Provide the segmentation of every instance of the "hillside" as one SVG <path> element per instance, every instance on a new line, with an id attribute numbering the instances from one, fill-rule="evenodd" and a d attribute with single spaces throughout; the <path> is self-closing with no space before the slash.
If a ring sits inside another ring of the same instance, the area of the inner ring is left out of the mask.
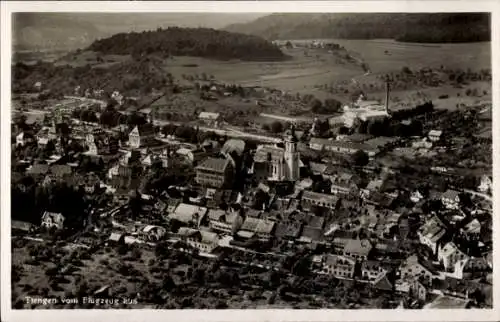
<path id="1" fill-rule="evenodd" d="M 235 22 L 249 22 L 263 15 L 262 14 L 242 13 L 174 13 L 87 13 L 83 12 L 77 13 L 58 13 L 39 12 L 35 13 L 17 13 L 13 15 L 13 37 L 15 49 L 25 50 L 67 49 L 72 50 L 88 46 L 96 39 L 107 37 L 117 33 L 124 32 L 151 30 L 161 27 L 165 28 L 169 26 L 190 27 L 202 27 L 219 28 Z"/>
<path id="2" fill-rule="evenodd" d="M 44 89 L 49 89 L 54 93 L 71 94 L 76 86 L 80 86 L 83 89 L 89 88 L 94 89 L 100 89 L 110 92 L 117 90 L 132 96 L 140 94 L 148 94 L 153 88 L 160 89 L 164 88 L 168 83 L 173 81 L 172 76 L 161 66 L 161 62 L 152 58 L 144 58 L 137 60 L 129 60 L 104 68 L 93 68 L 89 65 L 79 67 L 75 67 L 67 65 L 58 66 L 51 63 L 38 63 L 34 65 L 27 65 L 19 63 L 12 67 L 13 83 L 13 92 L 29 92 L 33 90 L 33 85 L 37 82 L 42 82 Z"/>
<path id="3" fill-rule="evenodd" d="M 252 22 L 231 25 L 226 27 L 225 30 L 261 36 L 269 40 L 282 39 L 300 39 L 323 38 L 350 39 L 373 39 L 382 38 L 408 42 L 436 43 L 490 41 L 490 15 L 486 13 L 413 13 L 409 14 L 403 13 L 353 13 L 295 14 L 273 14 L 259 18 Z"/>
<path id="4" fill-rule="evenodd" d="M 164 57 L 175 56 L 190 56 L 224 60 L 238 59 L 249 61 L 268 61 L 283 60 L 287 58 L 280 49 L 260 37 L 205 28 L 186 28 L 170 27 L 166 29 L 159 28 L 154 31 L 123 33 L 117 34 L 105 39 L 97 40 L 86 49 L 108 55 L 130 55 L 136 57 L 153 54 L 159 54 Z"/>

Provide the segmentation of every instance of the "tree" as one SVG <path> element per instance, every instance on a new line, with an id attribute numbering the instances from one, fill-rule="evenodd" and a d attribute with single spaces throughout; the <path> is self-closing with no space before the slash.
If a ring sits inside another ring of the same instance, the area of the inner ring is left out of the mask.
<path id="1" fill-rule="evenodd" d="M 282 133 L 284 129 L 284 124 L 278 121 L 274 121 L 271 125 L 271 132 L 276 133 Z"/>
<path id="2" fill-rule="evenodd" d="M 367 165 L 369 161 L 369 157 L 366 152 L 365 152 L 362 150 L 358 150 L 353 154 L 352 159 L 353 163 L 357 166 L 363 166 Z"/>
<path id="3" fill-rule="evenodd" d="M 311 111 L 314 113 L 318 113 L 322 112 L 323 108 L 323 104 L 320 100 L 315 98 L 316 99 L 311 100 L 309 104 L 310 104 L 311 108 Z"/>
<path id="4" fill-rule="evenodd" d="M 405 66 L 403 67 L 402 68 L 401 72 L 405 74 L 412 74 L 412 72 L 409 67 Z"/>

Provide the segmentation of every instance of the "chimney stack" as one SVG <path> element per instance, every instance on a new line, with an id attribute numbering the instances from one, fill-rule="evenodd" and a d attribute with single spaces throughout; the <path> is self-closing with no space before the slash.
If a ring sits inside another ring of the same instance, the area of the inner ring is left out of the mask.
<path id="1" fill-rule="evenodd" d="M 386 77 L 386 95 L 385 110 L 388 115 L 389 113 L 389 100 L 390 82 L 388 74 Z"/>

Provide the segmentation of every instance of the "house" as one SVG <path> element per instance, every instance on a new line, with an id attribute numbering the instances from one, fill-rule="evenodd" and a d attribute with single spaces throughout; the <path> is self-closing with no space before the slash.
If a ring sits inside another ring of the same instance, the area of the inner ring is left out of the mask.
<path id="1" fill-rule="evenodd" d="M 385 275 L 387 271 L 383 267 L 379 261 L 371 260 L 364 260 L 361 265 L 361 278 L 368 281 L 373 283 L 376 280 L 382 275 Z"/>
<path id="2" fill-rule="evenodd" d="M 283 221 L 279 223 L 276 225 L 275 236 L 280 239 L 286 239 L 284 240 L 294 241 L 300 237 L 302 230 L 302 228 L 303 224 L 299 222 L 291 220 L 287 220 L 289 221 Z"/>
<path id="3" fill-rule="evenodd" d="M 331 209 L 336 209 L 338 205 L 339 201 L 338 197 L 334 195 L 326 194 L 310 191 L 305 190 L 302 194 L 301 200 L 301 204 L 304 209 L 311 209 L 312 206 L 323 207 Z"/>
<path id="4" fill-rule="evenodd" d="M 436 142 L 440 140 L 442 135 L 442 131 L 440 130 L 432 130 L 428 133 L 428 137 L 431 142 Z"/>
<path id="5" fill-rule="evenodd" d="M 218 247 L 219 241 L 218 235 L 216 233 L 200 230 L 185 227 L 181 227 L 177 233 L 177 236 L 188 245 L 196 249 L 201 253 L 211 253 Z"/>
<path id="6" fill-rule="evenodd" d="M 488 193 L 492 191 L 492 177 L 490 176 L 484 175 L 481 177 L 481 181 L 479 186 L 478 187 L 478 191 L 482 192 L 483 193 Z"/>
<path id="7" fill-rule="evenodd" d="M 444 206 L 448 209 L 452 210 L 459 209 L 460 205 L 460 194 L 458 191 L 452 190 L 448 190 L 441 196 L 441 200 Z"/>
<path id="8" fill-rule="evenodd" d="M 231 234 L 234 232 L 238 231 L 241 227 L 243 223 L 243 218 L 239 213 L 235 212 L 228 213 L 228 212 L 220 210 L 210 209 L 207 216 L 209 223 L 209 227 L 216 232 Z"/>
<path id="9" fill-rule="evenodd" d="M 369 240 L 363 239 L 348 239 L 345 244 L 343 251 L 343 256 L 348 256 L 360 261 L 367 260 L 368 256 L 370 253 L 373 247 Z"/>
<path id="10" fill-rule="evenodd" d="M 129 134 L 129 146 L 136 149 L 142 147 L 146 146 L 154 140 L 155 134 L 153 125 L 150 123 L 146 123 L 144 124 L 135 126 Z"/>
<path id="11" fill-rule="evenodd" d="M 270 221 L 263 219 L 250 217 L 246 217 L 243 222 L 240 229 L 237 233 L 238 236 L 247 239 L 251 238 L 255 236 L 260 239 L 267 240 L 273 236 L 275 228 L 276 222 Z"/>
<path id="12" fill-rule="evenodd" d="M 399 271 L 399 275 L 401 280 L 406 281 L 411 281 L 417 279 L 423 279 L 427 283 L 431 283 L 433 278 L 435 278 L 438 276 L 431 265 L 427 262 L 421 259 L 416 255 L 412 255 L 406 259 L 404 263 L 400 266 Z"/>
<path id="13" fill-rule="evenodd" d="M 24 146 L 27 144 L 34 142 L 34 136 L 32 133 L 26 132 L 22 131 L 24 132 L 20 132 L 16 137 L 16 146 Z"/>
<path id="14" fill-rule="evenodd" d="M 328 167 L 328 165 L 327 164 L 319 163 L 311 161 L 309 164 L 309 167 L 311 171 L 314 175 L 318 175 L 322 176 L 324 175 L 326 170 Z"/>
<path id="15" fill-rule="evenodd" d="M 410 199 L 413 203 L 417 203 L 421 201 L 423 199 L 423 195 L 417 190 L 411 193 L 410 198 Z"/>
<path id="16" fill-rule="evenodd" d="M 63 229 L 64 227 L 64 223 L 65 217 L 60 213 L 56 213 L 45 211 L 42 216 L 41 222 L 41 226 L 48 229 L 53 228 L 59 229 Z"/>
<path id="17" fill-rule="evenodd" d="M 140 233 L 146 241 L 155 242 L 156 242 L 162 239 L 166 234 L 166 229 L 163 227 L 152 225 L 147 225 L 141 229 Z"/>
<path id="18" fill-rule="evenodd" d="M 180 203 L 176 208 L 175 211 L 169 214 L 168 217 L 170 220 L 174 220 L 182 223 L 186 225 L 191 225 L 197 227 L 199 227 L 205 218 L 208 210 L 207 208 L 188 204 L 184 203 Z"/>
<path id="19" fill-rule="evenodd" d="M 365 198 L 369 198 L 372 193 L 379 192 L 384 183 L 384 181 L 380 179 L 373 179 L 375 180 L 371 180 L 365 188 L 361 190 L 361 195 Z"/>
<path id="20" fill-rule="evenodd" d="M 195 168 L 196 172 L 196 177 L 195 179 L 198 184 L 205 186 L 215 187 L 216 188 L 231 187 L 234 177 L 235 171 L 234 167 L 229 159 L 214 158 L 210 157 L 204 161 L 199 165 Z"/>
<path id="21" fill-rule="evenodd" d="M 464 261 L 469 258 L 465 253 L 460 250 L 454 242 L 450 242 L 439 248 L 438 256 L 438 260 L 444 265 L 445 270 L 453 270 L 456 263 L 460 261 Z"/>
<path id="22" fill-rule="evenodd" d="M 417 233 L 420 243 L 428 246 L 432 250 L 434 254 L 438 254 L 438 247 L 441 243 L 447 232 L 446 226 L 438 217 L 434 216 L 429 220 L 419 229 Z"/>
<path id="23" fill-rule="evenodd" d="M 198 119 L 204 123 L 209 126 L 217 127 L 219 124 L 221 120 L 221 116 L 220 113 L 205 112 L 201 112 L 198 117 Z"/>
<path id="24" fill-rule="evenodd" d="M 342 173 L 335 176 L 331 179 L 331 193 L 334 194 L 347 195 L 354 194 L 358 193 L 358 187 L 355 181 L 355 178 L 353 174 L 346 173 Z"/>
<path id="25" fill-rule="evenodd" d="M 356 264 L 356 261 L 349 257 L 338 255 L 329 254 L 324 256 L 323 260 L 321 273 L 326 274 L 332 275 L 337 278 L 350 279 L 354 277 L 355 268 Z"/>

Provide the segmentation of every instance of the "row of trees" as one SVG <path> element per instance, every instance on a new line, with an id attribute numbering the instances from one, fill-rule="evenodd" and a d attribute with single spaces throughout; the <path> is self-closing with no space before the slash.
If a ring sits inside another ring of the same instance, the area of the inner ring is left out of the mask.
<path id="1" fill-rule="evenodd" d="M 390 137 L 394 136 L 403 137 L 420 136 L 423 132 L 423 126 L 422 122 L 416 120 L 408 124 L 404 124 L 398 121 L 392 122 L 386 118 L 385 120 L 377 120 L 365 122 L 360 122 L 356 129 L 357 133 L 365 134 L 369 134 L 376 137 L 384 136 L 385 137 Z"/>

